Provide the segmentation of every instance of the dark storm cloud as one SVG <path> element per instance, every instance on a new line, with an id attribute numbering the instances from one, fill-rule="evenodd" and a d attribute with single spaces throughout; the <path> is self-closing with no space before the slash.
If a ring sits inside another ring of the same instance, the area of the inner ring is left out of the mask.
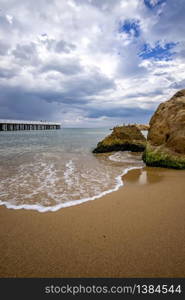
<path id="1" fill-rule="evenodd" d="M 100 93 L 106 90 L 110 90 L 115 88 L 115 84 L 114 81 L 108 78 L 104 75 L 96 71 L 95 72 L 91 71 L 93 72 L 82 74 L 74 78 L 71 78 L 71 80 L 67 82 L 64 86 L 68 91 L 74 95 L 81 96 L 81 97 L 96 96 Z"/>
<path id="2" fill-rule="evenodd" d="M 51 103 L 56 102 L 62 104 L 67 104 L 72 106 L 84 104 L 88 102 L 88 100 L 83 97 L 79 97 L 81 96 L 77 94 L 74 94 L 70 91 L 69 90 L 65 92 L 57 92 L 53 90 L 45 90 L 41 91 L 37 90 L 38 91 L 26 91 L 26 92 L 24 96 L 30 98 L 34 97 L 33 98 L 42 100 L 48 103 Z"/>
<path id="3" fill-rule="evenodd" d="M 55 89 L 49 89 L 48 87 L 40 89 L 36 88 L 32 89 L 21 85 L 16 87 L 4 86 L 0 86 L 0 107 L 2 108 L 0 112 L 0 118 L 20 118 L 27 119 L 25 118 L 34 119 L 51 119 L 53 113 L 57 111 L 60 107 L 61 111 L 65 106 L 65 110 L 72 110 L 76 108 L 81 108 L 85 109 L 85 107 L 89 102 L 89 97 L 93 98 L 93 97 L 105 90 L 108 89 L 114 88 L 114 82 L 113 82 L 98 72 L 93 72 L 95 73 L 87 75 L 87 74 L 74 77 L 64 83 L 61 83 L 61 91 L 55 91 Z"/>
<path id="4" fill-rule="evenodd" d="M 121 107 L 111 108 L 107 109 L 106 107 L 102 109 L 90 109 L 92 110 L 88 113 L 88 117 L 91 118 L 107 117 L 116 118 L 121 118 L 125 119 L 130 117 L 132 120 L 134 116 L 137 116 L 139 118 L 146 118 L 152 114 L 153 112 L 153 110 L 149 109 L 142 109 L 138 107 L 134 108 L 125 107 L 123 106 L 119 106 Z"/>
<path id="5" fill-rule="evenodd" d="M 106 90 L 112 89 L 116 88 L 114 82 L 101 74 L 97 72 L 93 72 L 95 73 L 85 74 L 80 74 L 77 76 L 71 77 L 68 81 L 62 82 L 61 83 L 61 91 L 56 93 L 53 91 L 51 91 L 51 94 L 48 90 L 45 94 L 45 99 L 52 102 L 52 98 L 59 102 L 65 103 L 69 100 L 70 100 L 70 104 L 77 103 L 81 103 L 88 102 L 90 97 L 97 96 L 100 93 Z"/>
<path id="6" fill-rule="evenodd" d="M 46 119 L 46 117 L 49 121 L 58 108 L 58 107 L 57 103 L 49 103 L 40 97 L 36 95 L 29 93 L 22 89 L 17 87 L 8 88 L 4 88 L 0 87 L 0 95 L 1 93 L 0 102 L 1 109 L 0 112 L 0 118 L 15 119 L 26 119 L 35 120 Z"/>
<path id="7" fill-rule="evenodd" d="M 83 103 L 89 101 L 95 97 L 102 92 L 110 90 L 114 90 L 116 87 L 115 82 L 96 70 L 92 70 L 88 73 L 83 71 L 79 65 L 75 68 L 75 64 L 66 64 L 65 69 L 62 65 L 55 69 L 51 67 L 51 69 L 59 72 L 65 73 L 65 75 L 75 75 L 73 76 L 67 77 L 67 80 L 59 80 L 61 89 L 57 92 L 53 90 L 49 90 L 46 88 L 44 92 L 44 98 L 48 101 L 52 102 L 54 98 L 58 102 L 65 103 L 70 100 L 70 103 Z M 38 89 L 36 92 L 37 95 L 43 96 L 43 92 Z M 45 71 L 49 71 L 47 67 Z"/>

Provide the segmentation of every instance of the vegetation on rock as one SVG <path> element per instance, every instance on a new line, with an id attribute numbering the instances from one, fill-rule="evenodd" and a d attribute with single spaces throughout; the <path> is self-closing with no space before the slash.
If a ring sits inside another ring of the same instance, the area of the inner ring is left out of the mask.
<path id="1" fill-rule="evenodd" d="M 148 142 L 147 145 L 142 157 L 144 162 L 149 166 L 158 167 L 162 167 L 178 169 L 185 169 L 185 157 L 181 157 L 181 156 L 174 153 L 160 146 L 156 147 L 152 147 Z"/>

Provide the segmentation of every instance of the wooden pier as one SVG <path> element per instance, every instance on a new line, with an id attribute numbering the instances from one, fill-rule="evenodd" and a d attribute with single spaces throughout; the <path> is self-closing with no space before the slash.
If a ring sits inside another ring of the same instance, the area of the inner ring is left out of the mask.
<path id="1" fill-rule="evenodd" d="M 43 121 L 34 121 L 16 120 L 4 120 L 0 119 L 0 131 L 9 131 L 28 130 L 54 130 L 62 128 L 60 123 Z"/>

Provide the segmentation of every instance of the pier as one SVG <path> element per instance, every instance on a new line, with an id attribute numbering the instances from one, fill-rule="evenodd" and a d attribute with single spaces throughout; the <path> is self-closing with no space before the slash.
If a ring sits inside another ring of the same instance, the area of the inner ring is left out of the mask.
<path id="1" fill-rule="evenodd" d="M 9 131 L 28 130 L 54 130 L 62 128 L 60 123 L 43 121 L 38 121 L 12 120 L 4 120 L 0 119 L 0 131 Z"/>

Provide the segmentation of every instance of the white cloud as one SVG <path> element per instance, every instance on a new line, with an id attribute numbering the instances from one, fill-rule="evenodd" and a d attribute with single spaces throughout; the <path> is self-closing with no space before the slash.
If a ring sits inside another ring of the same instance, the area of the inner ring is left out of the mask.
<path id="1" fill-rule="evenodd" d="M 24 116 L 35 118 L 30 111 L 30 106 L 37 103 L 43 107 L 44 103 L 51 106 L 51 115 L 49 109 L 43 110 L 43 118 L 62 120 L 68 126 L 110 126 L 127 118 L 124 112 L 129 110 L 128 117 L 132 121 L 141 119 L 140 110 L 145 118 L 145 110 L 151 111 L 155 109 L 159 102 L 165 100 L 176 91 L 178 86 L 182 86 L 185 75 L 185 54 L 184 50 L 185 38 L 183 33 L 184 23 L 183 11 L 185 4 L 184 0 L 179 0 L 179 5 L 174 1 L 170 0 L 159 5 L 157 0 L 151 0 L 152 9 L 146 6 L 142 0 L 88 0 L 72 0 L 50 1 L 38 0 L 34 2 L 30 0 L 1 0 L 0 25 L 0 36 L 2 46 L 0 50 L 1 59 L 0 66 L 0 89 L 4 96 L 0 100 L 0 105 L 7 105 L 7 109 L 2 111 L 8 111 L 7 116 L 1 115 L 1 117 L 8 117 L 15 116 L 14 110 L 20 109 L 19 98 L 22 92 L 26 98 L 25 103 L 30 101 L 28 106 L 24 105 Z M 144 60 L 139 55 L 144 44 L 148 43 L 152 49 L 158 43 L 161 47 L 168 43 L 177 43 L 173 50 L 177 52 L 171 59 L 167 61 L 150 58 Z M 139 27 L 139 37 L 135 36 L 133 27 L 129 32 L 119 30 L 122 23 L 129 20 L 136 21 Z M 115 110 L 123 110 L 123 118 Z M 16 98 L 11 93 L 12 89 L 16 89 Z"/>

